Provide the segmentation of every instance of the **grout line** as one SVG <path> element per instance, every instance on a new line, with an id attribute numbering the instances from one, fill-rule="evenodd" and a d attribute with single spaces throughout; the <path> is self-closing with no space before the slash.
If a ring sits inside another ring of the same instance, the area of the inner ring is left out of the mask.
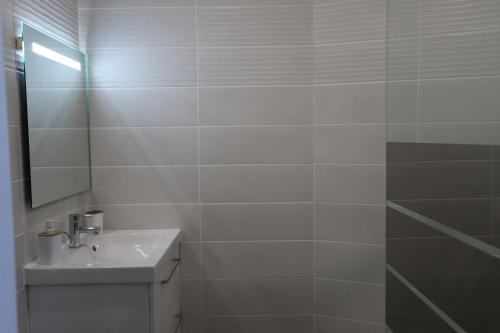
<path id="1" fill-rule="evenodd" d="M 313 152 L 312 175 L 312 183 L 313 191 L 312 195 L 313 207 L 313 233 L 312 237 L 313 241 L 313 254 L 312 258 L 313 272 L 312 306 L 313 318 L 313 333 L 317 332 L 318 328 L 317 321 L 317 298 L 316 300 L 317 288 L 316 274 L 317 270 L 316 263 L 317 250 L 316 252 L 317 216 L 317 210 L 316 177 L 317 166 L 316 159 L 316 145 L 317 147 L 316 139 L 317 121 L 316 108 L 317 104 L 316 95 L 316 51 L 315 38 L 316 34 L 315 15 L 314 15 L 316 7 L 315 5 L 312 6 L 313 18 L 313 23 L 312 38 L 314 46 L 312 50 L 312 70 L 313 74 L 312 87 L 313 91 L 312 98 L 312 114 L 313 136 L 313 143 L 312 148 Z"/>
<path id="2" fill-rule="evenodd" d="M 202 333 L 205 333 L 205 313 L 204 306 L 205 302 L 204 297 L 204 283 L 202 270 L 203 264 L 203 248 L 201 242 L 203 238 L 202 218 L 201 193 L 201 165 L 200 142 L 200 118 L 199 95 L 199 59 L 198 36 L 198 1 L 194 0 L 194 11 L 195 55 L 196 85 L 196 94 L 197 138 L 197 147 L 198 179 L 198 221 L 200 242 L 198 250 L 200 255 L 199 260 L 199 268 L 198 266 L 200 281 L 199 280 L 200 288 L 200 292 L 201 294 L 199 300 L 200 301 L 201 329 Z"/>
<path id="3" fill-rule="evenodd" d="M 287 166 L 304 166 L 313 167 L 313 163 L 319 166 L 387 166 L 383 163 L 318 163 L 310 162 L 308 163 L 252 163 L 242 164 L 240 163 L 228 164 L 172 164 L 132 165 L 96 165 L 92 166 L 96 169 L 129 168 L 174 168 L 191 167 L 195 167 L 199 166 L 204 168 L 223 167 L 237 167 L 260 166 L 274 167 Z"/>
<path id="4" fill-rule="evenodd" d="M 190 49 L 195 50 L 199 49 L 204 50 L 218 50 L 231 49 L 235 50 L 242 49 L 269 49 L 273 50 L 280 49 L 307 48 L 312 48 L 315 46 L 312 44 L 293 44 L 275 45 L 271 44 L 267 45 L 237 45 L 233 46 L 229 45 L 225 46 L 196 46 L 196 42 L 195 45 L 169 46 L 157 46 L 153 47 L 139 46 L 134 47 L 130 46 L 104 47 L 90 47 L 86 48 L 86 51 L 91 51 L 126 50 L 162 50 L 185 49 Z"/>
<path id="5" fill-rule="evenodd" d="M 204 89 L 230 88 L 267 88 L 271 87 L 280 88 L 296 88 L 301 87 L 306 88 L 312 86 L 309 84 L 304 84 L 299 83 L 295 84 L 264 84 L 256 85 L 258 84 L 250 85 L 199 85 L 198 87 Z M 99 86 L 97 87 L 91 87 L 90 90 L 108 90 L 117 89 L 128 90 L 135 89 L 139 90 L 156 89 L 196 89 L 197 86 Z M 366 83 L 373 83 L 371 82 L 363 82 Z"/>
<path id="6" fill-rule="evenodd" d="M 346 317 L 336 316 L 327 315 L 321 314 L 316 315 L 319 317 L 326 318 L 328 318 L 344 320 L 355 322 L 371 324 L 380 325 L 384 326 L 385 324 L 380 322 L 376 322 L 363 320 L 355 319 Z"/>
<path id="7" fill-rule="evenodd" d="M 200 205 L 311 205 L 313 202 L 247 202 L 249 203 L 242 202 L 228 203 L 226 202 L 222 203 L 192 202 L 194 203 L 184 202 L 185 203 L 179 203 L 114 203 L 100 204 L 100 206 L 104 207 L 108 206 L 109 207 L 117 206 L 115 207 L 122 207 L 145 206 L 170 206 L 189 205 L 193 206 Z M 377 206 L 385 207 L 385 205 L 379 205 Z"/>
<path id="8" fill-rule="evenodd" d="M 358 245 L 374 247 L 378 247 L 385 246 L 385 244 L 381 243 L 364 242 L 356 241 L 357 242 L 351 241 L 332 240 L 316 239 L 315 242 L 320 243 L 332 243 L 339 244 L 354 245 Z"/>
<path id="9" fill-rule="evenodd" d="M 205 317 L 210 318 L 224 318 L 245 317 L 295 317 L 299 316 L 300 317 L 309 317 L 313 316 L 309 313 L 305 313 L 301 314 L 302 313 L 294 314 L 283 314 L 278 313 L 274 314 L 238 314 L 218 315 L 208 315 Z M 222 333 L 228 333 L 226 332 L 219 332 Z"/>
<path id="10" fill-rule="evenodd" d="M 385 282 L 383 283 L 370 282 L 354 280 L 350 280 L 335 278 L 316 277 L 315 279 L 317 280 L 326 281 L 334 281 L 351 284 L 360 284 L 372 286 L 381 287 L 385 287 Z"/>
<path id="11" fill-rule="evenodd" d="M 258 127 L 256 128 L 267 127 L 273 127 L 271 128 L 280 127 L 286 127 L 284 128 L 293 127 L 312 127 L 312 124 L 233 124 L 227 125 L 184 125 L 162 126 L 101 126 L 93 127 L 93 129 L 108 130 L 136 129 L 185 129 L 208 128 L 251 128 Z M 341 125 L 351 125 L 348 123 L 344 124 L 338 124 Z M 382 125 L 380 123 L 375 125 Z"/>
<path id="12" fill-rule="evenodd" d="M 252 8 L 261 8 L 265 9 L 274 8 L 310 8 L 313 4 L 291 4 L 281 5 L 277 4 L 265 5 L 216 5 L 212 6 L 206 5 L 197 5 L 196 1 L 192 6 L 138 6 L 116 7 L 81 7 L 77 10 L 82 11 L 88 11 L 111 10 L 135 10 L 139 9 L 143 10 L 152 9 L 213 9 L 229 9 Z"/>
<path id="13" fill-rule="evenodd" d="M 326 43 L 312 44 L 312 47 L 316 48 L 327 47 L 340 46 L 355 45 L 373 43 L 377 42 L 378 43 L 386 42 L 386 38 L 377 38 L 373 39 L 369 39 L 346 41 L 339 41 Z"/>
<path id="14" fill-rule="evenodd" d="M 225 244 L 232 243 L 302 243 L 306 244 L 310 243 L 312 245 L 314 241 L 309 239 L 271 239 L 267 240 L 257 239 L 255 240 L 213 240 L 191 241 L 186 241 L 186 243 L 199 243 L 199 242 L 207 244 L 221 243 Z"/>

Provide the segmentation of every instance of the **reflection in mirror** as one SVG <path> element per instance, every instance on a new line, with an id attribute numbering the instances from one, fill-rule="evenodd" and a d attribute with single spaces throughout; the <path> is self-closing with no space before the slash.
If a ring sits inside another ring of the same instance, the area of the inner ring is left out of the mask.
<path id="1" fill-rule="evenodd" d="M 37 207 L 62 198 L 88 190 L 90 186 L 88 113 L 85 54 L 54 39 L 25 24 L 23 28 L 28 129 L 32 207 Z"/>

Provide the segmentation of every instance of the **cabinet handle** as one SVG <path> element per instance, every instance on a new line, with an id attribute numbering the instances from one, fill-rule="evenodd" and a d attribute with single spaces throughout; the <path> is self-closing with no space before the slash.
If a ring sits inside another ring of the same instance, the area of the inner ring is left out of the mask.
<path id="1" fill-rule="evenodd" d="M 171 260 L 175 262 L 175 266 L 174 267 L 169 274 L 167 278 L 168 279 L 161 280 L 160 284 L 168 284 L 172 278 L 176 270 L 180 263 L 180 258 L 176 258 Z"/>

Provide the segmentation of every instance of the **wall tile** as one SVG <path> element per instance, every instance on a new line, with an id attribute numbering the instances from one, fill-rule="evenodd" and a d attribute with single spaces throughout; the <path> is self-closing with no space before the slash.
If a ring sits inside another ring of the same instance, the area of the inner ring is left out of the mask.
<path id="1" fill-rule="evenodd" d="M 297 87 L 225 87 L 221 88 L 213 87 L 203 87 L 199 89 L 199 101 L 200 125 L 278 125 L 310 124 L 312 120 L 312 110 L 313 90 L 312 86 L 299 86 Z"/>
<path id="2" fill-rule="evenodd" d="M 413 81 L 419 79 L 419 50 L 420 40 L 417 38 L 397 38 L 387 40 L 388 47 L 387 58 L 387 80 L 392 82 L 397 81 Z"/>
<path id="3" fill-rule="evenodd" d="M 142 167 L 94 168 L 92 180 L 93 184 L 93 202 L 100 204 L 109 204 L 118 203 L 122 204 L 133 203 L 193 203 L 198 202 L 198 168 L 194 166 L 181 166 L 179 167 Z"/>
<path id="4" fill-rule="evenodd" d="M 23 79 L 23 75 L 15 70 L 5 69 L 4 71 L 5 79 L 6 99 L 9 125 L 21 125 L 21 92 L 20 85 Z"/>
<path id="5" fill-rule="evenodd" d="M 285 45 L 312 45 L 312 12 L 310 7 L 243 7 L 233 6 L 231 7 L 199 7 L 198 12 L 198 43 L 199 47 L 214 46 Z"/>
<path id="6" fill-rule="evenodd" d="M 101 129 L 95 128 L 91 129 L 92 163 L 94 166 L 155 165 L 170 165 L 181 164 L 188 165 L 197 163 L 197 144 L 198 140 L 196 127 L 184 128 L 127 128 Z"/>
<path id="7" fill-rule="evenodd" d="M 339 45 L 331 45 L 315 46 L 315 83 L 320 84 L 348 83 L 363 82 L 386 81 L 386 61 L 385 56 L 386 48 L 386 44 L 384 40 L 380 40 Z"/>
<path id="8" fill-rule="evenodd" d="M 450 35 L 440 35 L 422 38 L 421 47 L 421 62 L 420 66 L 421 70 L 420 77 L 426 79 L 489 76 L 496 76 L 500 75 L 500 42 L 497 31 L 487 31 L 486 32 Z"/>
<path id="9" fill-rule="evenodd" d="M 311 0 L 198 0 L 197 5 L 200 7 L 223 6 L 311 6 L 314 2 Z"/>
<path id="10" fill-rule="evenodd" d="M 26 289 L 24 288 L 17 292 L 17 305 L 18 327 L 18 333 L 28 333 L 29 331 L 28 308 L 28 303 Z"/>
<path id="11" fill-rule="evenodd" d="M 30 230 L 42 224 L 47 220 L 57 220 L 64 221 L 65 225 L 68 218 L 67 214 L 74 213 L 83 213 L 85 208 L 85 199 L 84 194 L 79 194 L 75 196 L 46 204 L 35 209 L 31 209 L 31 203 L 25 193 L 25 209 L 24 213 L 25 217 L 26 230 Z M 31 186 L 26 182 L 25 187 Z"/>
<path id="12" fill-rule="evenodd" d="M 315 44 L 329 44 L 345 42 L 373 40 L 381 40 L 386 38 L 386 20 L 387 2 L 383 0 L 358 0 L 356 1 L 334 1 L 314 7 L 314 40 Z"/>
<path id="13" fill-rule="evenodd" d="M 182 259 L 180 267 L 180 273 L 181 279 L 200 279 L 201 275 L 201 250 L 199 242 L 183 242 L 181 246 L 181 255 Z"/>
<path id="14" fill-rule="evenodd" d="M 315 93 L 315 123 L 385 123 L 386 112 L 385 95 L 385 83 L 364 83 L 343 85 L 315 86 L 314 95 Z"/>
<path id="15" fill-rule="evenodd" d="M 384 204 L 385 200 L 385 167 L 382 165 L 318 165 L 316 168 L 316 200 L 320 202 L 353 203 Z"/>
<path id="16" fill-rule="evenodd" d="M 235 280 L 208 280 L 204 281 L 204 310 L 207 315 L 248 315 L 271 314 L 303 315 L 312 313 L 313 308 L 312 291 L 313 286 L 312 279 L 237 279 Z"/>
<path id="17" fill-rule="evenodd" d="M 181 288 L 181 299 L 183 311 L 183 315 L 189 318 L 201 317 L 202 311 L 202 280 L 180 280 Z"/>
<path id="18" fill-rule="evenodd" d="M 15 33 L 20 33 L 20 22 L 24 22 L 34 26 L 39 29 L 48 34 L 57 37 L 74 46 L 78 46 L 78 10 L 77 1 L 73 0 L 15 0 L 13 9 L 16 26 Z"/>
<path id="19" fill-rule="evenodd" d="M 261 127 L 253 126 L 251 127 L 204 127 L 200 128 L 200 164 L 241 164 L 252 163 L 256 164 L 305 163 L 312 163 L 313 131 L 312 126 L 287 126 L 283 127 L 269 126 Z"/>
<path id="20" fill-rule="evenodd" d="M 17 236 L 25 232 L 24 209 L 24 181 L 12 182 L 12 205 L 14 225 L 14 235 Z"/>
<path id="21" fill-rule="evenodd" d="M 205 332 L 209 333 L 232 332 L 248 332 L 271 333 L 313 333 L 313 316 L 233 316 L 229 317 L 225 317 L 209 317 L 205 319 Z"/>
<path id="22" fill-rule="evenodd" d="M 185 241 L 200 241 L 200 233 L 199 208 L 197 204 L 184 204 L 180 205 L 174 204 L 167 205 L 113 205 L 95 206 L 105 211 L 105 225 L 106 229 L 164 229 L 177 228 L 182 229 L 182 236 Z"/>
<path id="23" fill-rule="evenodd" d="M 182 328 L 182 332 L 187 333 L 202 333 L 204 329 L 204 318 L 200 316 L 196 317 L 185 317 L 183 321 Z"/>
<path id="24" fill-rule="evenodd" d="M 386 328 L 384 324 L 367 322 L 363 321 L 340 318 L 322 316 L 318 316 L 316 320 L 317 320 L 317 333 L 345 332 L 356 333 L 386 333 Z"/>
<path id="25" fill-rule="evenodd" d="M 196 85 L 196 69 L 195 48 L 160 48 L 138 49 L 129 48 L 131 49 L 92 49 L 88 51 L 91 87 L 188 87 Z M 144 59 L 149 59 L 145 63 Z"/>
<path id="26" fill-rule="evenodd" d="M 3 41 L 3 59 L 5 68 L 15 68 L 15 58 L 13 38 L 14 35 L 13 30 L 13 0 L 3 0 L 0 6 L 1 14 L 0 12 L 2 24 L 1 25 Z M 9 95 L 7 92 L 7 96 Z"/>
<path id="27" fill-rule="evenodd" d="M 321 163 L 384 163 L 386 159 L 385 157 L 386 135 L 386 125 L 321 125 L 315 127 L 315 161 Z"/>
<path id="28" fill-rule="evenodd" d="M 203 240 L 208 241 L 236 241 L 259 240 L 311 240 L 313 228 L 313 204 L 225 204 L 215 205 L 205 204 L 201 206 L 202 222 L 202 230 Z"/>
<path id="29" fill-rule="evenodd" d="M 424 238 L 413 238 L 387 239 L 387 262 L 404 276 L 425 275 L 429 276 L 444 275 L 459 275 L 482 274 L 488 270 L 490 263 L 489 257 L 484 253 L 457 240 L 447 237 L 428 237 Z"/>
<path id="30" fill-rule="evenodd" d="M 221 166 L 201 167 L 201 200 L 205 203 L 233 203 L 240 202 L 244 203 L 259 202 L 310 202 L 312 199 L 312 167 L 307 165 L 285 165 L 281 166 L 259 165 L 251 165 L 247 166 Z"/>
<path id="31" fill-rule="evenodd" d="M 462 144 L 467 144 L 478 145 L 485 144 L 496 145 L 500 144 L 500 124 L 496 122 L 485 122 L 481 123 L 427 123 L 419 124 L 419 129 L 418 133 L 422 143 Z"/>
<path id="32" fill-rule="evenodd" d="M 422 10 L 421 17 L 422 35 L 453 34 L 468 33 L 487 30 L 496 30 L 500 29 L 500 4 L 493 0 L 488 0 L 479 2 L 468 0 L 461 3 L 457 3 L 451 0 L 439 0 L 435 1 L 423 0 L 421 6 Z"/>
<path id="33" fill-rule="evenodd" d="M 316 279 L 316 305 L 317 313 L 321 315 L 346 318 L 380 323 L 384 323 L 384 297 L 385 289 L 383 285 L 367 284 L 361 283 L 322 279 Z"/>
<path id="34" fill-rule="evenodd" d="M 92 89 L 90 95 L 90 121 L 92 127 L 127 127 L 134 126 L 141 127 L 172 126 L 188 126 L 197 124 L 197 107 L 196 88 L 154 88 L 118 89 Z"/>
<path id="35" fill-rule="evenodd" d="M 387 123 L 416 123 L 418 118 L 419 96 L 419 85 L 418 81 L 399 81 L 395 82 L 387 82 Z"/>
<path id="36" fill-rule="evenodd" d="M 438 80 L 422 81 L 420 85 L 421 93 L 421 107 L 420 122 L 476 122 L 499 121 L 498 107 L 500 104 L 500 97 L 497 93 L 500 85 L 500 79 L 496 78 L 474 78 L 470 79 Z"/>
<path id="37" fill-rule="evenodd" d="M 384 244 L 385 240 L 385 206 L 363 205 L 328 204 L 316 204 L 316 233 L 315 240 L 341 241 L 377 244 Z"/>
<path id="38" fill-rule="evenodd" d="M 15 256 L 16 256 L 15 260 L 16 266 L 16 285 L 17 289 L 23 288 L 25 279 L 24 276 L 24 267 L 26 259 L 25 248 L 25 235 L 21 235 L 14 238 L 15 250 Z"/>
<path id="39" fill-rule="evenodd" d="M 149 8 L 172 7 L 194 7 L 194 0 L 141 0 L 139 3 L 135 0 L 78 0 L 78 6 L 80 9 L 95 8 Z"/>
<path id="40" fill-rule="evenodd" d="M 469 235 L 481 236 L 490 234 L 492 215 L 489 198 L 482 199 L 454 199 L 432 200 L 417 200 L 404 202 L 398 201 L 399 204 L 421 214 Z M 388 225 L 388 238 L 438 236 L 442 235 L 439 231 L 428 227 L 405 215 L 392 209 L 388 209 L 387 223 Z"/>
<path id="41" fill-rule="evenodd" d="M 199 77 L 198 82 L 200 86 L 269 85 L 303 85 L 312 83 L 312 47 L 273 47 L 239 48 L 198 48 Z"/>
<path id="42" fill-rule="evenodd" d="M 394 124 L 387 124 L 387 142 L 416 142 L 418 135 L 419 129 L 416 123 L 410 124 L 405 124 L 398 123 Z"/>
<path id="43" fill-rule="evenodd" d="M 79 13 L 80 33 L 80 45 L 83 49 L 102 48 L 109 48 L 176 47 L 195 47 L 195 8 L 160 8 L 139 8 L 93 9 L 81 9 Z M 152 36 L 162 36 L 156 39 Z"/>
<path id="44" fill-rule="evenodd" d="M 320 241 L 315 243 L 316 273 L 317 277 L 364 282 L 379 283 L 384 283 L 385 279 L 385 250 L 384 245 L 376 245 L 355 243 L 333 242 Z"/>
<path id="45" fill-rule="evenodd" d="M 489 162 L 485 161 L 453 161 L 451 162 L 431 162 L 418 164 L 417 177 L 415 180 L 417 191 L 417 197 L 422 198 L 439 198 L 443 199 L 458 198 L 471 198 L 487 197 L 490 195 L 491 179 Z"/>
<path id="46" fill-rule="evenodd" d="M 9 134 L 10 156 L 10 171 L 12 180 L 19 180 L 23 178 L 23 173 L 21 161 L 21 128 L 17 126 L 9 126 Z"/>
<path id="47" fill-rule="evenodd" d="M 414 37 L 418 37 L 419 31 L 419 10 L 420 2 L 412 1 L 388 0 L 387 15 L 388 20 L 387 25 L 388 38 L 390 39 Z"/>
<path id="48" fill-rule="evenodd" d="M 287 241 L 275 242 L 277 241 L 261 242 L 210 242 L 202 244 L 202 272 L 204 277 L 209 278 L 232 278 L 297 277 L 312 277 L 313 271 L 313 264 L 311 260 L 313 253 L 313 246 L 312 242 L 293 242 Z"/>

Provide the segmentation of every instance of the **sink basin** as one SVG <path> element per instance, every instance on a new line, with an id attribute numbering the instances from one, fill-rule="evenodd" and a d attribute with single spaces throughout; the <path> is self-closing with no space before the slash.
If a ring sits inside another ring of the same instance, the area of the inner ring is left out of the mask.
<path id="1" fill-rule="evenodd" d="M 62 253 L 62 260 L 54 265 L 42 265 L 35 262 L 30 263 L 25 266 L 26 285 L 87 284 L 114 283 L 151 283 L 157 281 L 160 277 L 162 269 L 166 264 L 177 259 L 179 255 L 178 246 L 180 239 L 180 230 L 176 229 L 166 230 L 133 230 L 105 231 L 98 235 L 82 234 L 81 248 L 73 249 L 64 246 Z"/>

